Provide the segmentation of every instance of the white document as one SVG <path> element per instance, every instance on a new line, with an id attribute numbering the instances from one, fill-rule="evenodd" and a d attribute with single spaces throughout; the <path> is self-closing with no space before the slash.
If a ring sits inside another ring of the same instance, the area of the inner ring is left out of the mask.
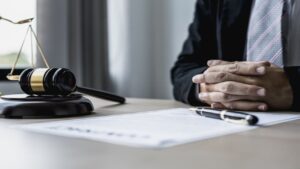
<path id="1" fill-rule="evenodd" d="M 162 148 L 201 140 L 220 136 L 249 130 L 257 128 L 258 127 L 240 125 L 228 123 L 221 120 L 212 119 L 199 116 L 195 113 L 183 108 L 176 109 L 172 109 L 148 112 L 144 112 L 133 114 L 119 115 L 100 117 L 94 117 L 85 119 L 58 121 L 60 122 L 50 122 L 35 124 L 23 125 L 22 128 L 27 130 L 50 134 L 70 137 L 81 138 L 117 144 L 137 147 Z M 292 114 L 266 113 L 252 113 L 259 117 L 259 124 L 267 126 L 278 123 L 299 119 L 300 115 Z"/>

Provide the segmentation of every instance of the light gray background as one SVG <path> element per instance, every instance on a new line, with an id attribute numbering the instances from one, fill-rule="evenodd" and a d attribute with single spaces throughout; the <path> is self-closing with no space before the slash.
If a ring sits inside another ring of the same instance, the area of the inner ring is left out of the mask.
<path id="1" fill-rule="evenodd" d="M 115 83 L 117 92 L 128 96 L 139 97 L 162 98 L 172 98 L 172 89 L 170 79 L 170 70 L 182 47 L 183 42 L 187 35 L 188 26 L 192 20 L 194 10 L 195 0 L 108 0 L 109 18 L 109 34 L 110 76 Z"/>

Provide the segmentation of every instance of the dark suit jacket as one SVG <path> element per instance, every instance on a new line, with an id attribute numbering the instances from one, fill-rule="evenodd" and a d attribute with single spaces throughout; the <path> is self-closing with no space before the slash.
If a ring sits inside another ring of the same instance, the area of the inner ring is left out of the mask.
<path id="1" fill-rule="evenodd" d="M 242 61 L 246 59 L 245 51 L 248 25 L 252 6 L 252 0 L 198 0 L 196 4 L 195 16 L 192 24 L 190 25 L 188 38 L 185 42 L 181 53 L 171 71 L 171 76 L 174 89 L 174 97 L 178 100 L 193 105 L 200 105 L 196 92 L 196 87 L 191 80 L 194 75 L 204 72 L 207 68 L 207 61 L 211 59 L 219 59 L 229 61 Z M 300 72 L 298 68 L 289 68 L 286 72 L 290 80 L 294 94 L 294 100 L 293 109 L 300 109 L 300 104 L 296 105 L 300 97 Z"/>

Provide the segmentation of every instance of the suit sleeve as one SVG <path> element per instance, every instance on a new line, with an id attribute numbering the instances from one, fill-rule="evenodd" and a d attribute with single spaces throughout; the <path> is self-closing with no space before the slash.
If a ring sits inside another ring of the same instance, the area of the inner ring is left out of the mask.
<path id="1" fill-rule="evenodd" d="M 285 67 L 284 69 L 287 76 L 288 76 L 293 92 L 293 99 L 292 110 L 296 111 L 300 111 L 300 67 Z"/>
<path id="2" fill-rule="evenodd" d="M 196 106 L 201 104 L 197 96 L 197 86 L 191 82 L 193 76 L 204 72 L 207 68 L 207 61 L 216 58 L 212 58 L 218 55 L 217 51 L 216 30 L 216 15 L 214 9 L 216 9 L 214 0 L 197 0 L 196 7 L 193 21 L 189 28 L 188 37 L 183 46 L 182 52 L 180 54 L 176 62 L 171 71 L 171 78 L 173 86 L 173 93 L 176 100 L 192 105 Z"/>

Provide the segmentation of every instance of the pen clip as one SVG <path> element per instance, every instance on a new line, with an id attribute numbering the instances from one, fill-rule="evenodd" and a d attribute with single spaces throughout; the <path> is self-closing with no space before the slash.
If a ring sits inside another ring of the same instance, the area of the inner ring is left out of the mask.
<path id="1" fill-rule="evenodd" d="M 236 124 L 245 125 L 249 125 L 248 121 L 245 119 L 236 120 L 227 118 L 225 118 L 225 115 L 227 111 L 226 110 L 222 110 L 224 111 L 221 111 L 220 116 L 223 121 Z"/>

